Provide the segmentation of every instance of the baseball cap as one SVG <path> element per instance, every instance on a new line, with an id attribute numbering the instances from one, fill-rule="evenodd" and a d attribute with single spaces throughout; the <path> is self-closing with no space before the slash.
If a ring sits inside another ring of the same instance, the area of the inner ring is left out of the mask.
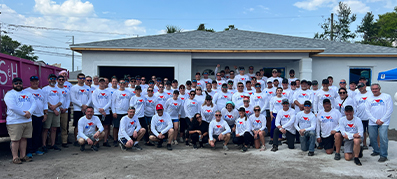
<path id="1" fill-rule="evenodd" d="M 156 80 L 157 81 L 162 81 L 162 78 L 161 77 L 157 77 Z"/>
<path id="2" fill-rule="evenodd" d="M 268 78 L 267 83 L 272 83 L 272 81 L 273 80 L 269 79 Z"/>
<path id="3" fill-rule="evenodd" d="M 186 80 L 186 85 L 191 85 L 192 83 L 189 79 L 187 82 Z"/>
<path id="4" fill-rule="evenodd" d="M 275 82 L 276 80 L 278 83 L 278 79 L 274 79 L 273 81 Z"/>
<path id="5" fill-rule="evenodd" d="M 178 82 L 175 78 L 173 81 L 172 79 L 172 83 L 178 83 Z"/>
<path id="6" fill-rule="evenodd" d="M 358 79 L 361 80 L 368 80 L 363 76 L 362 76 Z"/>
<path id="7" fill-rule="evenodd" d="M 282 102 L 282 104 L 289 104 L 289 103 L 288 99 L 283 99 Z"/>
<path id="8" fill-rule="evenodd" d="M 318 85 L 318 81 L 317 80 L 313 80 L 312 83 L 312 85 Z"/>
<path id="9" fill-rule="evenodd" d="M 240 65 L 239 70 L 245 70 L 243 66 L 241 66 Z"/>
<path id="10" fill-rule="evenodd" d="M 154 84 L 154 81 L 153 80 L 149 80 L 148 83 L 150 84 Z"/>
<path id="11" fill-rule="evenodd" d="M 291 81 L 291 85 L 293 86 L 297 84 L 296 83 L 295 81 Z"/>
<path id="12" fill-rule="evenodd" d="M 365 86 L 365 84 L 363 83 L 358 83 L 357 89 L 358 88 L 360 88 Z"/>
<path id="13" fill-rule="evenodd" d="M 102 77 L 100 77 L 98 81 L 100 82 L 103 81 L 105 82 L 105 79 Z"/>
<path id="14" fill-rule="evenodd" d="M 228 83 L 233 83 L 231 84 L 235 83 L 231 80 L 229 80 Z"/>
<path id="15" fill-rule="evenodd" d="M 141 85 L 140 87 L 139 85 L 135 87 L 135 90 L 142 90 Z"/>
<path id="16" fill-rule="evenodd" d="M 192 80 L 193 83 L 197 83 L 197 80 L 195 79 Z"/>
<path id="17" fill-rule="evenodd" d="M 35 81 L 40 79 L 36 76 L 31 76 L 30 79 L 30 81 Z"/>
<path id="18" fill-rule="evenodd" d="M 323 104 L 327 103 L 331 103 L 332 102 L 328 99 L 324 99 L 323 102 Z"/>
<path id="19" fill-rule="evenodd" d="M 261 84 L 260 83 L 256 83 L 255 86 L 256 87 L 261 87 Z"/>
<path id="20" fill-rule="evenodd" d="M 171 81 L 168 80 L 166 83 L 166 85 L 171 85 Z"/>
<path id="21" fill-rule="evenodd" d="M 307 100 L 307 101 L 304 102 L 304 105 L 308 105 L 311 106 L 311 102 Z"/>
<path id="22" fill-rule="evenodd" d="M 301 81 L 301 84 L 305 83 L 308 84 L 308 81 L 304 79 Z"/>
<path id="23" fill-rule="evenodd" d="M 273 69 L 272 72 L 278 72 L 277 69 Z"/>
<path id="24" fill-rule="evenodd" d="M 243 107 L 241 107 L 237 110 L 240 112 L 245 112 L 245 108 Z"/>
<path id="25" fill-rule="evenodd" d="M 294 73 L 295 75 L 295 73 L 294 69 L 292 69 L 288 72 L 290 73 Z"/>
<path id="26" fill-rule="evenodd" d="M 205 101 L 206 100 L 212 100 L 212 97 L 210 95 L 206 95 Z"/>
<path id="27" fill-rule="evenodd" d="M 329 84 L 329 80 L 327 79 L 323 79 L 322 82 L 322 84 Z"/>
<path id="28" fill-rule="evenodd" d="M 226 102 L 226 107 L 228 104 L 232 104 L 232 105 L 234 109 L 235 104 L 231 101 L 227 101 L 229 102 Z"/>
<path id="29" fill-rule="evenodd" d="M 223 88 L 223 86 L 227 86 L 226 82 L 225 84 L 224 82 L 222 85 Z"/>
<path id="30" fill-rule="evenodd" d="M 50 74 L 48 77 L 48 79 L 53 77 L 57 78 L 58 77 L 54 74 Z"/>
<path id="31" fill-rule="evenodd" d="M 349 105 L 345 107 L 345 111 L 353 111 L 353 107 L 350 105 Z"/>
<path id="32" fill-rule="evenodd" d="M 230 69 L 229 66 L 225 66 L 225 69 Z"/>
<path id="33" fill-rule="evenodd" d="M 60 75 L 56 78 L 58 79 L 62 78 L 63 80 L 64 78 L 65 77 Z"/>
<path id="34" fill-rule="evenodd" d="M 205 71 L 204 70 L 203 75 L 208 74 L 208 73 L 209 72 Z"/>
<path id="35" fill-rule="evenodd" d="M 22 79 L 18 77 L 17 77 L 12 80 L 13 84 L 14 82 L 18 82 L 18 81 L 22 82 Z"/>
<path id="36" fill-rule="evenodd" d="M 164 109 L 162 104 L 157 104 L 156 107 L 156 111 L 161 110 L 163 110 Z"/>
<path id="37" fill-rule="evenodd" d="M 136 79 L 141 78 L 141 77 L 142 76 L 138 75 L 135 77 Z M 113 78 L 113 77 L 112 76 L 112 78 Z"/>
<path id="38" fill-rule="evenodd" d="M 282 82 L 284 84 L 288 84 L 288 80 L 287 79 L 283 79 Z"/>
<path id="39" fill-rule="evenodd" d="M 308 81 L 308 85 L 311 86 L 312 85 L 312 81 Z"/>

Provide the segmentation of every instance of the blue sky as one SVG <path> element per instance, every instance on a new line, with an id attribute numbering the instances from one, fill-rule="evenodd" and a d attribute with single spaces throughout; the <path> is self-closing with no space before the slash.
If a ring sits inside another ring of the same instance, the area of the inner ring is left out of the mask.
<path id="1" fill-rule="evenodd" d="M 79 43 L 128 37 L 160 34 L 164 33 L 165 25 L 175 25 L 184 30 L 195 30 L 200 23 L 204 23 L 207 28 L 212 28 L 216 31 L 220 31 L 232 24 L 239 29 L 305 37 L 312 38 L 316 32 L 321 32 L 319 24 L 333 12 L 336 12 L 338 1 L 334 0 L 301 0 L 295 1 L 289 0 L 273 1 L 257 0 L 247 1 L 227 0 L 211 1 L 207 0 L 195 1 L 137 1 L 127 0 L 121 1 L 97 0 L 93 1 L 77 0 L 58 0 L 54 1 L 46 0 L 0 0 L 0 20 L 3 24 L 2 28 L 13 38 L 24 44 L 32 45 L 40 59 L 50 64 L 61 63 L 63 67 L 71 70 L 71 57 L 66 55 L 72 52 L 66 49 L 71 41 L 71 36 L 75 36 L 75 43 Z M 367 11 L 372 11 L 375 15 L 393 11 L 394 6 L 397 6 L 397 0 L 344 0 L 357 15 L 357 21 L 351 26 L 354 31 Z M 12 24 L 40 27 L 56 28 L 87 31 L 93 31 L 97 33 L 86 33 L 71 31 L 42 30 L 33 28 L 14 28 Z M 75 68 L 81 68 L 81 55 L 76 53 Z"/>

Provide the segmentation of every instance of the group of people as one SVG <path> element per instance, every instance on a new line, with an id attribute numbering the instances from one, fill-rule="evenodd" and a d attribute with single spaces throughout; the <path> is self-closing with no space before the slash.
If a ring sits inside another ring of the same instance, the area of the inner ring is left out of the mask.
<path id="1" fill-rule="evenodd" d="M 271 77 L 265 77 L 263 68 L 254 74 L 254 66 L 249 67 L 247 74 L 243 66 L 232 70 L 227 66 L 219 72 L 220 65 L 215 68 L 216 80 L 210 79 L 207 71 L 195 74 L 195 79 L 189 80 L 184 84 L 179 84 L 177 80 L 171 80 L 154 76 L 146 82 L 146 78 L 138 75 L 134 77 L 129 76 L 119 79 L 115 77 L 109 79 L 96 76 L 86 76 L 81 73 L 77 75 L 77 84 L 72 86 L 67 80 L 67 71 L 61 71 L 58 76 L 51 74 L 48 78 L 49 86 L 39 89 L 39 79 L 36 75 L 30 78 L 30 87 L 23 90 L 21 78 L 13 78 L 13 89 L 6 94 L 4 99 L 7 106 L 7 127 L 12 143 L 13 162 L 17 164 L 30 160 L 33 154 L 41 155 L 50 149 L 61 150 L 55 143 L 58 127 L 61 131 L 62 147 L 68 148 L 68 127 L 70 104 L 73 106 L 74 145 L 79 147 L 83 152 L 88 144 L 93 151 L 98 151 L 99 141 L 103 140 L 103 146 L 110 147 L 109 139 L 111 126 L 113 126 L 113 146 L 126 150 L 132 148 L 140 151 L 139 141 L 144 140 L 144 145 L 162 147 L 163 142 L 167 142 L 167 149 L 172 151 L 172 146 L 182 142 L 196 149 L 208 144 L 215 150 L 217 142 L 223 142 L 223 150 L 229 150 L 228 146 L 229 140 L 236 144 L 245 152 L 252 146 L 261 151 L 266 150 L 265 136 L 270 136 L 271 151 L 276 152 L 283 139 L 285 139 L 289 149 L 295 149 L 295 143 L 301 143 L 301 151 L 308 151 L 308 156 L 313 156 L 317 144 L 317 149 L 325 149 L 327 154 L 335 153 L 334 160 L 340 160 L 340 149 L 343 144 L 345 160 L 353 160 L 357 165 L 361 165 L 362 150 L 368 149 L 366 141 L 368 131 L 373 152 L 371 156 L 380 156 L 379 162 L 387 161 L 388 142 L 387 131 L 393 107 L 390 95 L 380 92 L 381 86 L 375 83 L 367 87 L 366 77 L 360 77 L 358 84 L 351 82 L 348 88 L 345 79 L 340 80 L 339 87 L 333 86 L 333 76 L 323 79 L 320 88 L 317 80 L 310 81 L 296 79 L 294 70 L 290 70 L 288 78 L 282 78 L 279 70 L 273 68 Z M 48 132 L 50 141 L 46 141 Z"/>

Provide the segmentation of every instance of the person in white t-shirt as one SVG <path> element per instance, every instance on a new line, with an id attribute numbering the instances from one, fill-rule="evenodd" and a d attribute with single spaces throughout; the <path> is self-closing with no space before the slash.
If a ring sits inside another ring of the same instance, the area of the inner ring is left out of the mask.
<path id="1" fill-rule="evenodd" d="M 313 111 L 315 115 L 316 114 L 320 111 L 324 109 L 323 106 L 323 100 L 325 99 L 329 99 L 331 102 L 332 108 L 335 104 L 335 98 L 339 97 L 336 91 L 332 90 L 329 89 L 329 80 L 327 79 L 323 79 L 322 82 L 322 88 L 318 91 L 314 97 L 313 107 Z"/>
<path id="2" fill-rule="evenodd" d="M 92 87 L 97 88 L 99 88 L 99 76 L 95 75 L 94 77 L 93 75 L 93 81 L 94 85 L 93 83 Z"/>
<path id="3" fill-rule="evenodd" d="M 273 138 L 274 130 L 276 129 L 275 120 L 276 122 L 277 113 L 283 109 L 283 107 L 282 103 L 283 99 L 288 99 L 286 100 L 290 101 L 289 99 L 284 97 L 282 94 L 283 90 L 281 87 L 277 87 L 276 94 L 277 95 L 273 97 L 268 101 L 270 108 L 269 107 L 271 119 L 270 139 L 269 143 L 271 146 L 274 142 L 278 142 L 278 145 L 281 145 L 281 141 L 282 137 L 280 133 L 279 138 L 279 140 L 278 141 L 274 141 Z"/>
<path id="4" fill-rule="evenodd" d="M 168 96 L 167 99 L 168 101 L 168 99 L 173 97 L 173 91 L 175 91 L 171 89 L 171 83 L 172 85 L 171 81 L 167 81 L 165 84 L 165 86 L 164 93 Z"/>
<path id="5" fill-rule="evenodd" d="M 211 97 L 215 97 L 213 96 L 218 92 L 213 90 L 212 89 L 212 84 L 211 83 L 207 83 L 206 86 L 206 91 L 205 89 L 204 93 L 210 95 Z"/>
<path id="6" fill-rule="evenodd" d="M 175 90 L 173 92 L 173 97 L 168 99 L 165 104 L 164 109 L 165 107 L 164 111 L 169 114 L 173 123 L 173 128 L 175 132 L 175 134 L 177 134 L 179 130 L 179 120 L 181 117 L 182 110 L 184 109 L 183 102 L 183 101 L 178 98 L 179 94 L 179 91 Z M 177 139 L 177 135 L 173 135 L 175 136 L 171 139 L 168 140 L 172 140 L 171 144 L 174 145 L 178 145 Z"/>
<path id="7" fill-rule="evenodd" d="M 231 136 L 230 134 L 231 130 L 228 124 L 225 120 L 221 120 L 222 116 L 221 111 L 216 111 L 215 114 L 215 120 L 214 120 L 210 122 L 208 131 L 209 135 L 209 140 L 208 142 L 214 151 L 215 147 L 216 149 L 216 142 L 219 142 L 224 141 L 223 149 L 227 151 L 229 149 L 227 146 Z"/>
<path id="8" fill-rule="evenodd" d="M 282 78 L 278 76 L 278 71 L 277 69 L 273 69 L 272 72 L 272 76 L 269 78 L 267 79 L 272 81 L 270 82 L 274 82 L 274 81 L 276 78 L 279 83 L 277 85 L 273 85 L 273 86 L 278 87 L 282 87 L 280 82 L 282 81 Z"/>
<path id="9" fill-rule="evenodd" d="M 385 93 L 380 93 L 381 87 L 378 83 L 373 83 L 371 86 L 371 90 L 373 95 L 369 97 L 366 101 L 366 112 L 369 118 L 369 125 L 368 130 L 370 138 L 371 145 L 373 148 L 373 152 L 370 156 L 375 156 L 380 155 L 378 162 L 384 162 L 387 160 L 388 152 L 388 130 L 391 117 L 393 110 L 393 102 L 390 95 Z M 377 138 L 379 134 L 380 148 L 377 143 Z"/>
<path id="10" fill-rule="evenodd" d="M 118 90 L 119 86 L 118 85 L 118 81 L 117 77 L 113 76 L 111 79 L 111 86 L 106 89 L 108 90 L 112 93 L 110 94 L 113 94 L 113 92 Z"/>
<path id="11" fill-rule="evenodd" d="M 215 80 L 217 85 L 217 89 L 221 89 L 222 85 L 222 84 L 226 83 L 226 81 L 222 79 L 221 74 L 222 73 L 216 73 L 216 80 Z"/>
<path id="12" fill-rule="evenodd" d="M 32 95 L 28 92 L 23 90 L 23 84 L 21 78 L 16 77 L 12 81 L 12 85 L 13 89 L 7 92 L 4 97 L 4 101 L 7 107 L 7 113 L 6 122 L 7 130 L 11 140 L 11 150 L 14 164 L 20 164 L 23 162 L 28 162 L 32 161 L 26 154 L 27 138 L 31 138 L 33 129 L 32 124 L 32 117 L 37 106 L 36 102 Z M 19 159 L 18 152 L 21 157 Z"/>
<path id="13" fill-rule="evenodd" d="M 254 108 L 254 112 L 255 114 L 250 116 L 249 119 L 251 127 L 252 132 L 254 137 L 254 142 L 256 150 L 257 149 L 261 148 L 260 151 L 262 151 L 266 150 L 265 142 L 266 130 L 267 132 L 266 125 L 266 115 L 265 117 L 262 113 L 261 115 L 261 110 L 260 106 L 255 106 Z"/>
<path id="14" fill-rule="evenodd" d="M 124 79 L 120 79 L 119 82 L 119 89 L 115 91 L 112 95 L 112 99 L 111 106 L 113 121 L 112 119 L 113 131 L 113 137 L 114 141 L 113 144 L 115 147 L 119 145 L 118 144 L 117 142 L 119 137 L 118 136 L 120 125 L 120 121 L 123 116 L 127 115 L 129 107 L 129 103 L 132 96 L 131 92 L 125 89 L 126 88 L 128 84 L 127 83 Z"/>
<path id="15" fill-rule="evenodd" d="M 159 84 L 159 91 L 156 93 L 155 94 L 157 104 L 155 105 L 160 104 L 162 104 L 164 106 L 166 101 L 170 98 L 169 97 L 164 91 L 164 86 L 163 84 Z"/>
<path id="16" fill-rule="evenodd" d="M 128 149 L 129 148 L 133 148 L 138 150 L 142 150 L 138 143 L 143 137 L 146 132 L 146 129 L 141 127 L 139 120 L 135 115 L 135 108 L 133 107 L 129 107 L 128 110 L 128 114 L 122 117 L 120 121 L 120 128 L 118 131 L 118 139 L 121 150 L 124 151 Z"/>
<path id="17" fill-rule="evenodd" d="M 173 138 L 174 132 L 173 126 L 171 118 L 169 114 L 165 112 L 163 107 L 161 104 L 157 104 L 156 107 L 157 114 L 153 116 L 151 123 L 151 129 L 152 135 L 148 138 L 152 141 L 158 142 L 157 148 L 161 148 L 164 139 L 169 139 L 168 141 L 167 148 L 168 150 L 172 150 L 171 143 Z"/>
<path id="18" fill-rule="evenodd" d="M 232 99 L 233 102 L 235 103 L 236 107 L 239 107 L 243 105 L 244 104 L 243 101 L 244 97 L 246 94 L 244 91 L 244 86 L 243 82 L 238 82 L 237 87 L 238 91 L 237 92 L 233 94 Z"/>
<path id="19" fill-rule="evenodd" d="M 246 110 L 244 107 L 240 107 L 238 111 L 239 111 L 239 117 L 235 122 L 234 128 L 233 130 L 235 131 L 236 135 L 233 139 L 233 143 L 240 145 L 241 145 L 242 149 L 242 152 L 246 152 L 248 150 L 248 146 L 251 144 L 252 144 L 254 138 L 252 133 L 250 121 L 249 122 L 248 117 L 246 114 Z"/>
<path id="20" fill-rule="evenodd" d="M 294 126 L 295 118 L 295 111 L 289 107 L 289 100 L 287 99 L 283 99 L 282 101 L 283 109 L 279 111 L 278 110 L 277 116 L 275 122 L 276 128 L 274 131 L 273 138 L 274 136 L 273 140 L 278 141 L 279 136 L 281 133 L 286 135 L 288 147 L 290 149 L 294 149 L 294 142 L 296 130 Z M 278 149 L 279 142 L 274 142 L 271 151 L 276 152 Z"/>
<path id="21" fill-rule="evenodd" d="M 68 140 L 68 121 L 69 123 L 68 116 L 68 109 L 70 106 L 70 90 L 64 87 L 64 82 L 65 80 L 63 76 L 58 76 L 57 82 L 58 82 L 57 86 L 59 89 L 64 99 L 64 102 L 61 107 L 60 114 L 60 121 L 61 133 L 62 143 L 62 147 L 67 148 L 68 148 L 68 144 L 67 146 Z"/>
<path id="22" fill-rule="evenodd" d="M 55 145 L 56 133 L 57 128 L 60 127 L 60 114 L 62 107 L 62 105 L 65 101 L 61 91 L 60 90 L 56 85 L 56 81 L 57 77 L 55 74 L 50 74 L 48 78 L 49 85 L 43 88 L 43 91 L 48 99 L 48 115 L 47 120 L 46 120 L 43 125 L 42 140 L 43 147 L 42 145 L 43 152 L 47 152 L 49 150 L 47 149 L 62 150 L 59 148 Z M 50 132 L 51 146 L 49 147 L 46 146 L 47 142 L 47 134 L 49 129 L 51 129 Z"/>
<path id="23" fill-rule="evenodd" d="M 218 93 L 217 92 L 213 98 L 213 103 L 215 103 L 218 108 L 217 110 L 221 110 L 226 106 L 226 102 L 231 101 L 232 99 L 232 95 L 231 93 L 227 91 L 227 84 L 225 83 L 223 83 L 220 91 Z"/>
<path id="24" fill-rule="evenodd" d="M 337 92 L 339 88 L 335 86 L 333 86 L 333 77 L 332 76 L 328 76 L 327 78 L 329 81 L 329 89 L 333 90 Z"/>
<path id="25" fill-rule="evenodd" d="M 312 91 L 314 96 L 316 96 L 316 95 L 320 90 L 318 87 L 318 81 L 317 80 L 313 80 L 312 83 Z"/>
<path id="26" fill-rule="evenodd" d="M 297 79 L 295 76 L 295 72 L 292 68 L 289 72 L 289 76 L 290 76 L 288 79 L 288 84 L 291 84 L 292 81 L 296 81 Z"/>
<path id="27" fill-rule="evenodd" d="M 105 135 L 104 138 L 103 146 L 110 147 L 112 147 L 111 146 L 108 141 L 108 137 L 110 132 L 110 126 L 112 122 L 113 118 L 114 117 L 110 114 L 110 110 L 112 103 L 112 95 L 111 91 L 107 90 L 110 88 L 106 88 L 106 84 L 105 80 L 101 78 L 99 84 L 99 88 L 95 90 L 92 94 L 92 101 L 94 109 L 94 115 L 98 117 L 101 121 L 102 125 L 104 128 Z"/>
<path id="28" fill-rule="evenodd" d="M 357 87 L 357 83 L 353 81 L 351 83 L 350 81 L 348 92 L 351 94 L 349 95 L 353 94 L 354 95 L 350 97 L 353 97 L 353 100 L 355 96 L 358 92 Z"/>
<path id="29" fill-rule="evenodd" d="M 314 154 L 316 138 L 316 123 L 317 119 L 315 115 L 311 112 L 311 105 L 312 105 L 310 101 L 305 101 L 304 104 L 304 110 L 296 114 L 296 117 L 294 125 L 295 129 L 299 132 L 296 134 L 300 136 L 301 148 L 302 151 L 309 151 L 308 156 L 313 156 Z"/>
<path id="30" fill-rule="evenodd" d="M 233 80 L 229 80 L 227 83 L 227 85 L 228 89 L 227 87 L 228 92 L 232 94 L 233 95 L 236 91 L 234 88 L 234 84 Z"/>
<path id="31" fill-rule="evenodd" d="M 362 120 L 364 134 L 363 132 L 363 148 L 364 150 L 368 149 L 367 143 L 366 143 L 368 127 L 369 122 L 369 118 L 367 114 L 366 113 L 366 100 L 367 100 L 369 96 L 373 95 L 371 91 L 367 91 L 364 83 L 359 83 L 358 86 L 359 93 L 356 94 L 354 100 L 356 105 L 357 105 L 355 109 L 355 115 Z"/>
<path id="32" fill-rule="evenodd" d="M 98 143 L 105 135 L 104 129 L 100 120 L 97 116 L 94 116 L 94 108 L 90 106 L 89 105 L 86 109 L 85 113 L 86 115 L 82 117 L 78 120 L 78 131 L 77 140 L 80 146 L 80 150 L 83 151 L 85 150 L 85 146 L 86 144 L 90 145 L 92 150 L 94 151 L 98 151 L 98 147 L 97 145 Z"/>
<path id="33" fill-rule="evenodd" d="M 204 71 L 203 74 L 203 78 L 200 80 L 204 82 L 202 86 L 205 87 L 202 89 L 206 90 L 207 86 L 208 83 L 212 84 L 212 79 L 208 78 L 209 74 L 208 75 L 208 71 Z"/>
<path id="34" fill-rule="evenodd" d="M 334 108 L 339 111 L 342 115 L 342 118 L 345 114 L 344 113 L 344 109 L 346 105 L 356 106 L 356 105 L 352 97 L 348 96 L 348 93 L 346 89 L 344 88 L 340 88 L 338 91 L 339 96 L 335 98 Z"/>
<path id="35" fill-rule="evenodd" d="M 340 88 L 345 88 L 347 91 L 348 96 L 352 99 L 354 99 L 356 93 L 354 88 L 353 92 L 352 90 L 349 90 L 351 89 L 347 87 L 347 84 L 345 79 L 341 79 L 343 80 L 340 80 L 339 84 Z M 349 86 L 350 88 L 350 85 Z"/>
<path id="36" fill-rule="evenodd" d="M 250 81 L 251 79 L 250 77 L 244 74 L 245 70 L 244 67 L 239 67 L 239 75 L 236 75 L 234 80 L 234 84 L 237 85 L 239 84 L 237 83 L 241 82 L 245 88 L 245 85 L 246 81 Z"/>
<path id="37" fill-rule="evenodd" d="M 218 108 L 217 105 L 213 104 L 212 99 L 213 98 L 209 95 L 206 95 L 205 102 L 202 104 L 201 109 L 202 120 L 205 122 L 209 124 L 211 121 L 215 119 L 215 112 Z"/>

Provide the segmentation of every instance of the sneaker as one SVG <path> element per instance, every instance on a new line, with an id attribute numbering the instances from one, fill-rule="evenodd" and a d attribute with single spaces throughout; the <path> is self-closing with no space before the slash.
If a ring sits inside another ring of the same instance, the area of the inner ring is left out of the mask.
<path id="1" fill-rule="evenodd" d="M 128 149 L 121 143 L 119 143 L 119 145 L 122 151 L 126 151 Z"/>
<path id="2" fill-rule="evenodd" d="M 53 149 L 53 146 L 48 146 L 47 149 Z"/>
<path id="3" fill-rule="evenodd" d="M 242 152 L 246 152 L 248 150 L 246 146 L 243 146 L 242 148 Z"/>
<path id="4" fill-rule="evenodd" d="M 68 148 L 68 145 L 66 144 L 62 144 L 63 149 L 64 148 Z"/>
<path id="5" fill-rule="evenodd" d="M 145 145 L 148 146 L 156 146 L 154 144 L 150 142 L 146 142 Z"/>
<path id="6" fill-rule="evenodd" d="M 31 162 L 32 160 L 32 159 L 26 156 L 22 158 L 21 157 L 20 161 L 25 162 Z"/>
<path id="7" fill-rule="evenodd" d="M 199 148 L 204 148 L 204 146 L 202 142 L 199 143 Z"/>
<path id="8" fill-rule="evenodd" d="M 385 157 L 380 157 L 378 161 L 379 162 L 383 162 L 387 161 L 387 158 Z"/>
<path id="9" fill-rule="evenodd" d="M 85 151 L 85 144 L 84 144 L 80 146 L 80 151 Z"/>
<path id="10" fill-rule="evenodd" d="M 77 147 L 80 146 L 78 142 L 79 141 L 76 141 L 72 144 Z"/>
<path id="11" fill-rule="evenodd" d="M 98 147 L 97 149 L 96 145 L 92 145 L 91 148 L 91 150 L 96 151 L 98 151 Z"/>
<path id="12" fill-rule="evenodd" d="M 193 149 L 198 149 L 198 148 L 196 144 L 193 144 Z"/>
<path id="13" fill-rule="evenodd" d="M 277 146 L 273 146 L 273 149 L 272 147 L 271 151 L 275 152 L 279 149 L 278 148 Z"/>
<path id="14" fill-rule="evenodd" d="M 22 160 L 21 162 L 20 158 L 17 158 L 13 160 L 13 163 L 16 164 L 22 164 Z"/>
<path id="15" fill-rule="evenodd" d="M 171 144 L 167 144 L 167 150 L 172 150 Z"/>
<path id="16" fill-rule="evenodd" d="M 361 166 L 362 165 L 359 159 L 360 158 L 354 158 L 354 163 L 359 166 Z"/>
<path id="17" fill-rule="evenodd" d="M 103 146 L 110 147 L 112 146 L 107 142 L 105 142 L 104 141 Z"/>
<path id="18" fill-rule="evenodd" d="M 55 145 L 54 144 L 51 148 L 55 150 L 61 151 L 61 149 Z"/>
<path id="19" fill-rule="evenodd" d="M 43 152 L 38 150 L 34 153 L 37 155 L 43 155 L 45 153 Z"/>
<path id="20" fill-rule="evenodd" d="M 118 147 L 119 146 L 117 141 L 114 141 L 113 144 L 114 147 Z"/>
<path id="21" fill-rule="evenodd" d="M 280 141 L 278 141 L 278 145 L 281 146 L 282 144 L 282 142 Z"/>
<path id="22" fill-rule="evenodd" d="M 363 157 L 363 147 L 361 145 L 360 150 L 360 152 L 358 157 L 361 158 Z"/>
<path id="23" fill-rule="evenodd" d="M 174 142 L 174 145 L 178 145 L 179 143 L 178 144 L 177 140 L 172 141 Z"/>
<path id="24" fill-rule="evenodd" d="M 340 154 L 341 153 L 335 153 L 334 160 L 340 160 L 341 159 Z"/>
<path id="25" fill-rule="evenodd" d="M 372 154 L 371 152 L 371 156 L 377 156 L 381 154 L 373 152 Z"/>
<path id="26" fill-rule="evenodd" d="M 266 146 L 264 145 L 263 144 L 260 150 L 261 151 L 265 151 L 266 150 Z"/>
<path id="27" fill-rule="evenodd" d="M 295 144 L 300 144 L 300 141 L 295 141 Z"/>
<path id="28" fill-rule="evenodd" d="M 98 143 L 97 141 L 96 146 L 99 150 L 99 142 Z"/>
<path id="29" fill-rule="evenodd" d="M 368 146 L 364 145 L 366 146 L 363 146 L 363 150 L 368 150 Z"/>
<path id="30" fill-rule="evenodd" d="M 162 143 L 164 142 L 158 142 L 157 147 L 157 148 L 161 148 L 162 147 Z"/>
<path id="31" fill-rule="evenodd" d="M 180 136 L 180 141 L 179 139 L 180 143 L 183 143 L 185 141 L 182 136 L 181 138 Z"/>
<path id="32" fill-rule="evenodd" d="M 323 150 L 323 146 L 318 146 L 317 149 L 321 150 L 322 148 Z"/>
<path id="33" fill-rule="evenodd" d="M 136 144 L 135 146 L 134 144 L 134 148 L 137 150 L 142 150 L 142 148 L 138 145 L 140 144 Z"/>
<path id="34" fill-rule="evenodd" d="M 273 145 L 273 140 L 270 140 L 269 143 L 269 145 Z"/>
<path id="35" fill-rule="evenodd" d="M 46 146 L 42 146 L 42 150 L 45 154 L 46 152 L 47 154 L 48 150 Z"/>
<path id="36" fill-rule="evenodd" d="M 28 153 L 27 152 L 26 157 L 32 158 L 33 157 L 32 153 Z"/>
<path id="37" fill-rule="evenodd" d="M 223 148 L 226 152 L 227 151 L 230 149 L 225 145 L 224 144 Z"/>
<path id="38" fill-rule="evenodd" d="M 308 156 L 314 156 L 314 152 L 310 152 L 309 151 Z"/>
<path id="39" fill-rule="evenodd" d="M 189 142 L 187 141 L 185 141 L 185 145 L 188 146 L 189 146 Z"/>
<path id="40" fill-rule="evenodd" d="M 216 148 L 216 143 L 214 143 L 214 147 L 210 148 L 213 150 L 217 149 Z"/>

